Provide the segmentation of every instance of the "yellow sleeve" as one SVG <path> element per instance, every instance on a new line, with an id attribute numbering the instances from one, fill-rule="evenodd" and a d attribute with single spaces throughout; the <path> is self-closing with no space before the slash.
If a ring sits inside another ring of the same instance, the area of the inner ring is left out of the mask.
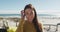
<path id="1" fill-rule="evenodd" d="M 22 19 L 21 19 L 17 28 L 16 32 L 23 32 L 23 25 L 25 21 Z"/>

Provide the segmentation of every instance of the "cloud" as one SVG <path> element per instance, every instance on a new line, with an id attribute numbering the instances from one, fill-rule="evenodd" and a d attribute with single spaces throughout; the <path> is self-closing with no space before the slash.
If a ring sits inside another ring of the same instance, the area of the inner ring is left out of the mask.
<path id="1" fill-rule="evenodd" d="M 51 14 L 60 16 L 60 10 L 39 10 L 38 9 L 37 14 Z"/>
<path id="2" fill-rule="evenodd" d="M 20 12 L 16 10 L 0 10 L 0 14 L 19 14 Z"/>

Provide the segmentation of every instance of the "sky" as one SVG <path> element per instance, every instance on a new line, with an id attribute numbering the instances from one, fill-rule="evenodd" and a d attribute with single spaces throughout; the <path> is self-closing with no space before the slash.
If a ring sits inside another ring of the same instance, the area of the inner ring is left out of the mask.
<path id="1" fill-rule="evenodd" d="M 37 14 L 52 14 L 59 15 L 60 17 L 60 0 L 0 0 L 0 14 L 19 14 L 21 10 L 23 10 L 25 6 L 25 5 L 30 4 L 32 4 L 35 8 L 37 12 Z"/>

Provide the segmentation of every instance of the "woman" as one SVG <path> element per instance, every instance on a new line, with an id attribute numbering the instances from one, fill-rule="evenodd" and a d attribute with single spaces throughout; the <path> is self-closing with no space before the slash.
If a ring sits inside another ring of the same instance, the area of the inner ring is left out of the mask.
<path id="1" fill-rule="evenodd" d="M 21 21 L 20 21 L 18 26 L 16 32 L 43 32 L 42 25 L 41 23 L 38 23 L 36 11 L 34 7 L 33 8 L 31 4 L 27 4 L 29 5 L 26 5 L 23 11 L 21 11 Z M 27 20 L 24 20 L 25 16 Z"/>

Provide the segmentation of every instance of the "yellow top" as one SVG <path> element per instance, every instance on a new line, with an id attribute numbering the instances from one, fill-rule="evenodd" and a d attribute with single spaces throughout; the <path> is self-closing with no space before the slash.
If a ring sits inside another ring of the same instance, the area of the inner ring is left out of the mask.
<path id="1" fill-rule="evenodd" d="M 31 23 L 27 21 L 25 21 L 21 19 L 21 20 L 18 27 L 17 28 L 16 32 L 36 32 L 36 30 L 33 24 L 34 23 Z"/>

